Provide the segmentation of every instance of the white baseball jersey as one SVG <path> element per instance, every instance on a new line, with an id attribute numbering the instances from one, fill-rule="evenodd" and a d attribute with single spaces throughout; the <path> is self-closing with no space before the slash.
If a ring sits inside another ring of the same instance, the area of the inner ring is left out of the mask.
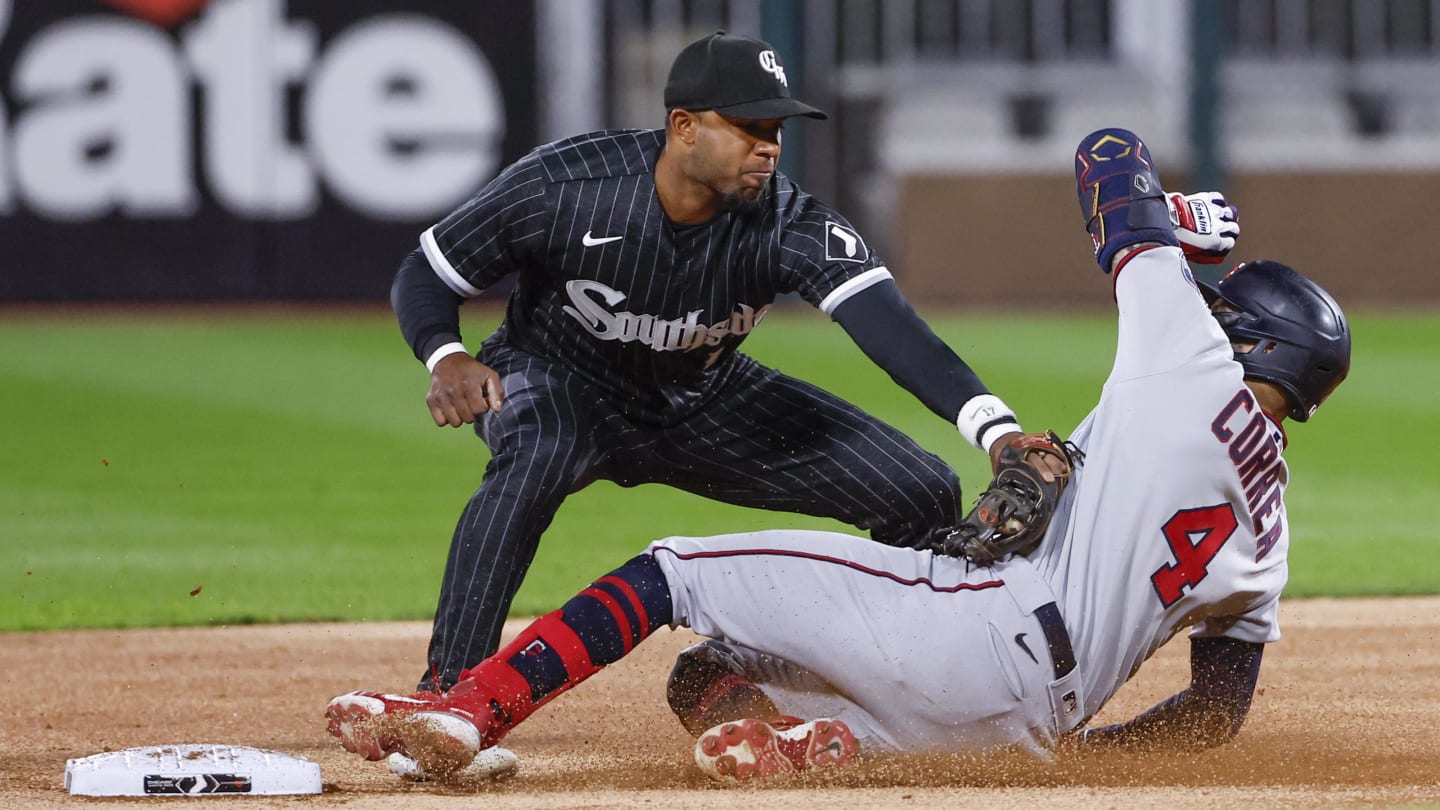
<path id="1" fill-rule="evenodd" d="M 975 751 L 1013 745 L 1043 754 L 1065 732 L 1098 710 L 1152 653 L 1181 629 L 1255 642 L 1276 641 L 1278 598 L 1285 582 L 1288 536 L 1282 499 L 1286 478 L 1283 431 L 1263 413 L 1245 385 L 1227 339 L 1207 310 L 1178 248 L 1156 248 L 1134 255 L 1115 281 L 1120 326 L 1116 362 L 1097 406 L 1071 436 L 1086 455 L 1041 546 L 1027 558 L 1013 557 L 989 568 L 975 568 L 966 561 L 825 532 L 780 531 L 656 541 L 650 549 L 670 583 L 675 622 L 737 647 L 754 677 L 784 714 L 844 719 L 865 746 L 909 750 Z M 1059 680 L 1035 610 L 1053 600 L 1059 607 L 1079 665 Z"/>
<path id="2" fill-rule="evenodd" d="M 1277 603 L 1287 577 L 1288 530 L 1282 496 L 1289 476 L 1281 454 L 1286 440 L 1280 425 L 1264 414 L 1246 385 L 1230 344 L 1195 287 L 1179 247 L 1147 250 L 1131 259 L 1115 281 L 1120 329 L 1115 363 L 1097 405 L 1070 437 L 1086 453 L 1043 543 L 1030 559 L 1051 584 L 1071 635 L 1083 680 L 1087 717 L 1095 713 L 1154 651 L 1180 630 L 1193 625 L 1195 634 L 1263 643 L 1278 640 Z"/>

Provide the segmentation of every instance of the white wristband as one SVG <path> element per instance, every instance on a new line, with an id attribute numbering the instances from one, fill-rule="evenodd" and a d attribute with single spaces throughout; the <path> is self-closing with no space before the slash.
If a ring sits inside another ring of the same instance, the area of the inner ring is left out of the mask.
<path id="1" fill-rule="evenodd" d="M 427 369 L 433 373 L 435 367 L 441 359 L 452 354 L 461 353 L 469 354 L 467 349 L 461 342 L 451 342 L 440 346 L 427 358 L 426 363 Z"/>
<path id="2" fill-rule="evenodd" d="M 969 443 L 987 453 L 998 438 L 1012 432 L 1022 432 L 1013 411 L 1001 400 L 993 394 L 982 394 L 971 398 L 961 408 L 956 420 L 957 429 Z"/>

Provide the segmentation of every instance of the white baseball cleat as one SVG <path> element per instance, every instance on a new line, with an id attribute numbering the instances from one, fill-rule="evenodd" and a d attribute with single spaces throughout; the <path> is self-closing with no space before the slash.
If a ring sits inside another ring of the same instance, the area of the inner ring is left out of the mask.
<path id="1" fill-rule="evenodd" d="M 494 746 L 480 751 L 470 763 L 451 774 L 447 779 L 451 781 L 471 782 L 503 780 L 514 776 L 519 767 L 519 758 L 514 752 L 502 747 Z M 396 751 L 386 759 L 390 770 L 397 776 L 408 781 L 431 781 L 433 777 L 412 758 Z"/>
<path id="2" fill-rule="evenodd" d="M 746 719 L 722 724 L 707 731 L 697 741 L 695 755 L 697 764 L 708 776 L 719 781 L 736 782 L 770 778 L 805 770 L 845 766 L 859 754 L 859 744 L 848 727 L 840 720 L 820 719 L 804 722 L 792 717 L 769 721 Z"/>

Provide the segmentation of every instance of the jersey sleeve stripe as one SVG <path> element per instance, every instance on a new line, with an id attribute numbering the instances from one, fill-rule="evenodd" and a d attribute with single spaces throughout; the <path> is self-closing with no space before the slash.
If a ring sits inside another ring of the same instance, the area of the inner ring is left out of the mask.
<path id="1" fill-rule="evenodd" d="M 838 286 L 821 301 L 819 307 L 822 312 L 830 314 L 841 304 L 854 295 L 876 284 L 894 278 L 886 266 L 879 266 L 852 278 Z"/>
<path id="2" fill-rule="evenodd" d="M 475 297 L 482 291 L 470 284 L 451 264 L 444 255 L 435 238 L 434 233 L 435 225 L 423 232 L 420 240 L 422 248 L 432 268 L 440 277 L 454 292 L 467 298 Z"/>

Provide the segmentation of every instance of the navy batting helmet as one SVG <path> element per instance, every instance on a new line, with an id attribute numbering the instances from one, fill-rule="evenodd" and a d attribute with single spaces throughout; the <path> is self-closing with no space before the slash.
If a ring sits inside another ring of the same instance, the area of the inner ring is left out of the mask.
<path id="1" fill-rule="evenodd" d="M 1304 423 L 1344 379 L 1350 368 L 1351 337 L 1346 318 L 1335 300 L 1321 287 L 1288 266 L 1273 261 L 1261 260 L 1238 265 L 1216 285 L 1200 283 L 1206 302 L 1223 301 L 1236 311 L 1216 312 L 1214 316 L 1233 343 L 1255 344 L 1249 351 L 1236 353 L 1236 360 L 1243 366 L 1246 377 L 1272 383 L 1286 392 L 1290 417 Z"/>

